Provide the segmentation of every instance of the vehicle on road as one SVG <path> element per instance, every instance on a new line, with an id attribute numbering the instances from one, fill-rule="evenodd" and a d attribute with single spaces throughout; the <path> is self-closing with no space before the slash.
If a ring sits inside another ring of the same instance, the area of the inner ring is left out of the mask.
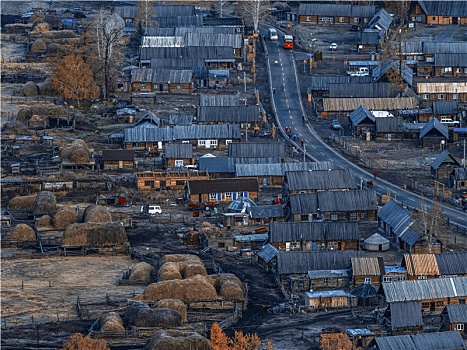
<path id="1" fill-rule="evenodd" d="M 331 51 L 337 50 L 338 46 L 337 43 L 331 43 L 329 48 L 330 48 Z"/>
<path id="2" fill-rule="evenodd" d="M 454 127 L 458 127 L 460 123 L 458 122 L 460 121 L 455 121 L 450 118 L 442 117 L 440 121 L 443 125 L 444 124 L 449 127 L 449 126 Z"/>
<path id="3" fill-rule="evenodd" d="M 339 120 L 333 120 L 331 123 L 333 129 L 341 129 L 342 127 L 341 122 L 340 124 Z"/>
<path id="4" fill-rule="evenodd" d="M 286 49 L 293 49 L 294 45 L 294 39 L 292 35 L 284 35 L 283 40 L 285 50 Z"/>
<path id="5" fill-rule="evenodd" d="M 161 214 L 162 212 L 161 206 L 157 205 L 146 204 L 141 207 L 141 213 L 146 213 L 150 215 L 152 215 Z"/>
<path id="6" fill-rule="evenodd" d="M 269 40 L 273 41 L 277 41 L 278 39 L 278 34 L 276 30 L 277 29 L 271 28 L 269 28 L 268 31 Z"/>
<path id="7" fill-rule="evenodd" d="M 369 69 L 365 67 L 361 67 L 356 70 L 350 70 L 346 72 L 348 75 L 353 76 L 369 76 Z"/>

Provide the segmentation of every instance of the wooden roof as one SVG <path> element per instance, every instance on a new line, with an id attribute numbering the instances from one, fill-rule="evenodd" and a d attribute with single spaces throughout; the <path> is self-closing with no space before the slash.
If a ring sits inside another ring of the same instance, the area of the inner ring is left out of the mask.
<path id="1" fill-rule="evenodd" d="M 417 108 L 417 99 L 414 97 L 404 97 L 400 98 L 324 98 L 323 103 L 324 111 L 333 112 L 352 112 L 360 106 L 364 107 L 368 110 L 383 110 L 392 111 L 400 109 L 413 109 Z"/>
<path id="2" fill-rule="evenodd" d="M 406 267 L 408 275 L 413 276 L 439 276 L 440 274 L 437 262 L 434 254 L 404 254 L 404 258 L 402 266 Z"/>
<path id="3" fill-rule="evenodd" d="M 384 267 L 384 261 L 382 257 L 351 257 L 352 271 L 352 276 L 381 276 L 385 274 Z"/>
<path id="4" fill-rule="evenodd" d="M 358 240 L 359 238 L 358 222 L 275 222 L 269 225 L 270 235 L 270 239 L 272 243 L 279 243 L 305 241 L 322 241 L 337 240 L 341 241 L 348 240 Z"/>

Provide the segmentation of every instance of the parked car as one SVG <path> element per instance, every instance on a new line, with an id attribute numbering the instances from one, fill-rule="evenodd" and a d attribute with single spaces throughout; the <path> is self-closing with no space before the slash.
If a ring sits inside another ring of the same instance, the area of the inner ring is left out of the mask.
<path id="1" fill-rule="evenodd" d="M 146 204 L 141 207 L 141 213 L 146 213 L 150 215 L 161 214 L 162 212 L 162 210 L 160 206 L 158 205 L 154 205 Z"/>
<path id="2" fill-rule="evenodd" d="M 357 25 L 352 25 L 351 27 L 351 31 L 359 31 L 362 29 Z"/>
<path id="3" fill-rule="evenodd" d="M 447 126 L 458 127 L 460 123 L 458 122 L 460 121 L 455 121 L 450 118 L 443 117 L 443 118 L 439 121 Z"/>
<path id="4" fill-rule="evenodd" d="M 333 120 L 331 123 L 333 129 L 341 129 L 342 127 L 341 123 L 337 120 Z"/>
<path id="5" fill-rule="evenodd" d="M 346 72 L 348 75 L 353 76 L 369 76 L 369 69 L 366 67 L 361 67 L 357 69 L 359 70 L 351 70 Z"/>
<path id="6" fill-rule="evenodd" d="M 338 43 L 331 43 L 329 48 L 330 48 L 331 51 L 337 50 L 338 45 L 336 44 Z"/>

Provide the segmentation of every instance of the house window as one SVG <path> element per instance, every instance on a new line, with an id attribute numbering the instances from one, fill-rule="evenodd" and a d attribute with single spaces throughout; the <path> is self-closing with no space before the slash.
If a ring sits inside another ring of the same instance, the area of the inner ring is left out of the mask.
<path id="1" fill-rule="evenodd" d="M 290 250 L 300 250 L 300 242 L 291 242 L 290 245 Z"/>
<path id="2" fill-rule="evenodd" d="M 206 144 L 206 140 L 198 140 L 198 145 L 201 146 L 205 146 Z"/>
<path id="3" fill-rule="evenodd" d="M 462 73 L 462 68 L 456 68 L 456 73 Z"/>
<path id="4" fill-rule="evenodd" d="M 429 94 L 423 94 L 423 99 L 428 100 L 429 98 Z"/>
<path id="5" fill-rule="evenodd" d="M 433 63 L 434 61 L 434 57 L 427 57 L 426 60 L 427 63 Z"/>
<path id="6" fill-rule="evenodd" d="M 383 282 L 387 283 L 392 281 L 392 277 L 390 276 L 383 276 Z"/>
<path id="7" fill-rule="evenodd" d="M 422 302 L 422 308 L 425 309 L 429 308 L 430 307 L 430 303 L 428 302 Z"/>
<path id="8" fill-rule="evenodd" d="M 225 242 L 218 242 L 218 248 L 225 248 Z"/>
<path id="9" fill-rule="evenodd" d="M 168 84 L 164 84 L 163 86 L 163 90 L 169 90 L 169 85 Z"/>
<path id="10" fill-rule="evenodd" d="M 145 181 L 144 184 L 145 187 L 149 187 L 154 188 L 154 181 L 150 181 L 152 180 L 149 181 Z"/>
<path id="11" fill-rule="evenodd" d="M 183 165 L 183 160 L 175 160 L 175 167 L 182 167 Z"/>
<path id="12" fill-rule="evenodd" d="M 443 305 L 443 301 L 436 301 L 436 307 L 442 307 Z"/>
<path id="13" fill-rule="evenodd" d="M 311 21 L 311 16 L 306 16 L 306 21 L 309 22 Z"/>
<path id="14" fill-rule="evenodd" d="M 465 304 L 465 299 L 459 299 L 459 304 Z"/>
<path id="15" fill-rule="evenodd" d="M 344 17 L 339 17 L 339 22 L 342 23 L 344 22 Z"/>
<path id="16" fill-rule="evenodd" d="M 146 89 L 146 83 L 140 83 L 140 88 L 144 89 L 145 87 Z"/>
<path id="17" fill-rule="evenodd" d="M 176 180 L 176 185 L 179 186 L 183 186 L 185 183 L 185 181 L 183 180 Z"/>
<path id="18" fill-rule="evenodd" d="M 464 68 L 464 73 L 467 73 L 467 68 Z"/>
<path id="19" fill-rule="evenodd" d="M 364 284 L 371 284 L 372 279 L 370 277 L 366 277 L 364 280 Z"/>
<path id="20" fill-rule="evenodd" d="M 331 250 L 337 250 L 338 248 L 338 242 L 328 242 L 328 249 Z"/>
<path id="21" fill-rule="evenodd" d="M 237 197 L 238 198 L 244 197 L 243 196 L 243 192 L 238 192 L 236 193 Z"/>
<path id="22" fill-rule="evenodd" d="M 432 17 L 432 20 L 435 21 L 436 19 L 436 17 Z"/>
<path id="23" fill-rule="evenodd" d="M 210 199 L 217 199 L 217 193 L 210 193 L 209 196 Z"/>
<path id="24" fill-rule="evenodd" d="M 320 17 L 319 20 L 320 22 L 324 22 L 326 20 L 324 18 Z"/>
<path id="25" fill-rule="evenodd" d="M 350 213 L 349 215 L 349 219 L 352 220 L 356 220 L 357 218 L 357 214 L 355 213 Z"/>
<path id="26" fill-rule="evenodd" d="M 191 141 L 184 140 L 183 139 L 182 144 L 189 144 L 190 142 Z"/>
<path id="27" fill-rule="evenodd" d="M 452 100 L 457 100 L 458 98 L 458 94 L 456 93 L 454 93 L 452 98 L 454 99 Z"/>
<path id="28" fill-rule="evenodd" d="M 218 144 L 218 140 L 210 140 L 210 144 L 213 146 L 217 146 Z"/>
<path id="29" fill-rule="evenodd" d="M 457 324 L 457 330 L 462 331 L 460 330 L 464 330 L 464 324 Z"/>
<path id="30" fill-rule="evenodd" d="M 308 221 L 308 215 L 306 214 L 302 215 L 301 214 L 300 220 L 303 221 Z"/>
<path id="31" fill-rule="evenodd" d="M 336 214 L 331 214 L 330 216 L 331 220 L 336 221 L 338 220 L 338 215 Z"/>
<path id="32" fill-rule="evenodd" d="M 328 282 L 328 278 L 323 278 L 323 283 L 327 284 Z"/>
<path id="33" fill-rule="evenodd" d="M 225 143 L 227 145 L 233 142 L 231 141 L 233 140 L 226 140 Z"/>
<path id="34" fill-rule="evenodd" d="M 182 88 L 182 86 L 181 85 L 177 85 L 176 89 L 177 88 L 179 90 L 183 89 Z"/>
<path id="35" fill-rule="evenodd" d="M 358 18 L 354 18 L 354 22 L 357 23 L 359 22 L 359 19 Z"/>
<path id="36" fill-rule="evenodd" d="M 237 33 L 241 33 L 241 28 L 235 28 L 235 32 Z"/>
<path id="37" fill-rule="evenodd" d="M 360 212 L 360 218 L 362 219 L 366 219 L 367 217 L 367 213 L 365 212 Z"/>
<path id="38" fill-rule="evenodd" d="M 418 280 L 425 280 L 428 278 L 425 276 L 418 276 Z"/>
<path id="39" fill-rule="evenodd" d="M 225 194 L 225 198 L 232 198 L 232 192 L 226 192 Z"/>
<path id="40" fill-rule="evenodd" d="M 440 100 L 444 99 L 444 94 L 438 94 L 438 99 Z"/>

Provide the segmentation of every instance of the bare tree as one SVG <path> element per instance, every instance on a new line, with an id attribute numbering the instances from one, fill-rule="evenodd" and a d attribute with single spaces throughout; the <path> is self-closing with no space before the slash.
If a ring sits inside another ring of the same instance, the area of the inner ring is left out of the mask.
<path id="1" fill-rule="evenodd" d="M 245 0 L 238 3 L 239 9 L 244 19 L 247 24 L 253 27 L 255 33 L 259 33 L 259 24 L 264 21 L 267 14 L 267 8 L 270 7 L 270 1 L 266 0 Z"/>
<path id="2" fill-rule="evenodd" d="M 137 9 L 135 21 L 138 25 L 141 24 L 145 34 L 148 28 L 158 28 L 158 23 L 156 20 L 156 15 L 155 0 L 138 0 L 136 7 Z"/>

